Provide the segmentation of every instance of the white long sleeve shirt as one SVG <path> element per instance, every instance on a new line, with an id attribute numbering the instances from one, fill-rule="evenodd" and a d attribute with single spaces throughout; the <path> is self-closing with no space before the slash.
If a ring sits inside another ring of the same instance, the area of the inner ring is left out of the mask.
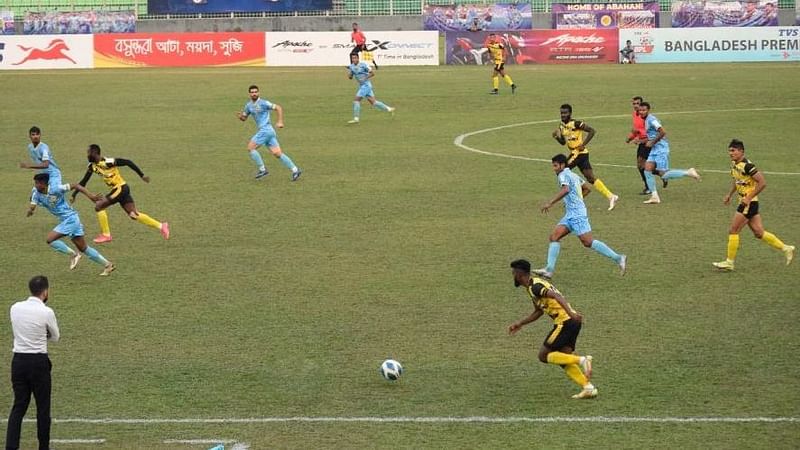
<path id="1" fill-rule="evenodd" d="M 48 339 L 54 342 L 59 341 L 60 333 L 54 311 L 39 298 L 31 296 L 26 300 L 15 303 L 10 309 L 10 317 L 14 336 L 13 353 L 35 354 L 39 353 L 46 354 Z"/>

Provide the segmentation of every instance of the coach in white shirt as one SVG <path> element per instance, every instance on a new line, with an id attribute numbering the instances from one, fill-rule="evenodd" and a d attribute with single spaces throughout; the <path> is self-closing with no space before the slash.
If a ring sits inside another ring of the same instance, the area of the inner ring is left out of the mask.
<path id="1" fill-rule="evenodd" d="M 37 433 L 40 450 L 49 450 L 51 418 L 50 414 L 51 386 L 51 371 L 52 365 L 47 354 L 47 340 L 58 342 L 60 335 L 54 311 L 47 306 L 49 287 L 48 279 L 44 276 L 35 276 L 28 282 L 31 296 L 26 300 L 15 303 L 10 309 L 10 317 L 14 336 L 11 375 L 14 394 L 14 403 L 9 416 L 6 440 L 6 450 L 15 450 L 19 448 L 22 421 L 30 402 L 31 393 L 35 397 L 37 413 Z"/>

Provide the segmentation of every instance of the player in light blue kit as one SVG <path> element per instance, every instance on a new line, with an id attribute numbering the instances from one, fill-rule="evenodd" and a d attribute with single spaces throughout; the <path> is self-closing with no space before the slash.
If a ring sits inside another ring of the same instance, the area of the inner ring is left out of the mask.
<path id="1" fill-rule="evenodd" d="M 625 275 L 627 257 L 617 253 L 601 241 L 593 239 L 587 212 L 583 199 L 590 191 L 589 186 L 584 180 L 567 168 L 567 157 L 560 153 L 552 158 L 552 167 L 558 178 L 558 182 L 561 189 L 557 195 L 541 207 L 541 212 L 546 213 L 558 200 L 563 200 L 565 208 L 565 215 L 559 222 L 551 234 L 546 267 L 532 272 L 545 277 L 552 278 L 560 251 L 560 239 L 571 233 L 577 236 L 584 246 L 590 248 L 616 262 L 620 268 L 621 275 Z"/>
<path id="2" fill-rule="evenodd" d="M 372 84 L 370 80 L 375 74 L 365 62 L 359 62 L 359 54 L 350 54 L 351 63 L 348 67 L 348 79 L 354 79 L 358 82 L 359 87 L 354 99 L 353 106 L 353 119 L 347 122 L 354 125 L 360 122 L 361 100 L 365 97 L 371 105 L 380 110 L 394 114 L 395 108 L 387 105 L 382 102 L 375 99 Z"/>
<path id="3" fill-rule="evenodd" d="M 275 130 L 270 121 L 270 111 L 275 110 L 277 114 L 277 120 L 275 124 L 276 128 L 284 128 L 283 111 L 280 105 L 259 98 L 259 89 L 257 85 L 252 85 L 248 88 L 250 100 L 244 107 L 243 111 L 237 112 L 237 117 L 243 122 L 252 115 L 258 128 L 257 132 L 250 140 L 248 144 L 248 153 L 259 169 L 255 178 L 259 179 L 269 174 L 257 148 L 262 145 L 266 145 L 274 156 L 292 172 L 291 180 L 296 181 L 301 176 L 302 172 L 295 164 L 289 156 L 282 152 Z"/>
<path id="4" fill-rule="evenodd" d="M 76 252 L 60 239 L 66 236 L 70 238 L 80 252 L 84 253 L 93 261 L 103 266 L 104 270 L 99 275 L 108 276 L 115 270 L 115 266 L 105 258 L 95 249 L 87 245 L 84 238 L 84 230 L 78 214 L 69 204 L 65 197 L 66 193 L 72 190 L 79 191 L 94 201 L 98 200 L 100 196 L 94 196 L 79 184 L 52 185 L 49 174 L 42 173 L 34 176 L 34 187 L 31 194 L 30 206 L 27 212 L 28 217 L 33 215 L 37 205 L 46 208 L 50 213 L 59 218 L 59 223 L 53 230 L 48 233 L 46 242 L 56 251 L 70 256 L 70 270 L 75 269 L 82 255 Z"/>
<path id="5" fill-rule="evenodd" d="M 38 170 L 38 173 L 49 173 L 51 186 L 59 186 L 61 183 L 61 174 L 60 169 L 51 153 L 48 145 L 41 141 L 41 130 L 36 126 L 32 126 L 29 131 L 29 137 L 31 142 L 27 147 L 32 163 L 21 162 L 19 167 L 24 168 Z"/>
<path id="6" fill-rule="evenodd" d="M 648 190 L 651 192 L 651 198 L 643 202 L 646 204 L 659 204 L 661 201 L 656 188 L 655 175 L 658 174 L 665 183 L 671 179 L 686 177 L 687 176 L 699 181 L 700 176 L 694 167 L 687 170 L 677 169 L 669 170 L 669 144 L 665 136 L 666 134 L 659 120 L 653 115 L 649 114 L 650 108 L 650 104 L 646 102 L 642 102 L 639 106 L 638 113 L 645 121 L 645 129 L 647 136 L 646 147 L 651 149 L 648 157 L 645 163 L 644 173 Z"/>

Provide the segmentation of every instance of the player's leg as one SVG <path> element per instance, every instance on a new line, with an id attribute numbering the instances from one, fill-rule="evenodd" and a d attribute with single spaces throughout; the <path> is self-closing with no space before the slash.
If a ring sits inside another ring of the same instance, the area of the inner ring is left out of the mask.
<path id="1" fill-rule="evenodd" d="M 576 225 L 576 228 L 580 228 L 582 230 L 588 229 L 590 230 L 579 235 L 577 230 L 576 233 L 579 239 L 584 246 L 591 249 L 600 254 L 614 261 L 620 268 L 622 276 L 626 271 L 626 256 L 617 253 L 602 241 L 593 239 L 592 233 L 590 227 L 588 227 L 588 218 L 586 221 L 586 226 L 582 225 Z"/>
<path id="2" fill-rule="evenodd" d="M 354 99 L 353 104 L 353 119 L 347 123 L 358 123 L 360 119 L 361 105 L 361 101 L 363 97 L 357 94 Z M 360 91 L 362 89 L 359 89 L 359 93 Z"/>
<path id="3" fill-rule="evenodd" d="M 95 203 L 95 209 L 100 229 L 100 234 L 92 240 L 97 244 L 109 242 L 113 240 L 110 228 L 110 225 L 107 212 L 107 208 L 114 203 L 115 198 L 121 193 L 121 187 L 120 189 L 116 189 Z"/>
<path id="4" fill-rule="evenodd" d="M 647 188 L 650 192 L 651 198 L 643 202 L 647 204 L 656 204 L 660 203 L 660 198 L 658 194 L 655 182 L 655 173 L 657 165 L 656 159 L 657 155 L 654 155 L 652 150 L 646 159 L 644 172 Z"/>
<path id="5" fill-rule="evenodd" d="M 152 228 L 159 230 L 165 239 L 169 239 L 169 224 L 166 222 L 161 222 L 144 213 L 137 210 L 135 203 L 132 197 L 129 193 L 126 193 L 120 201 L 120 205 L 127 214 L 129 218 Z"/>
<path id="6" fill-rule="evenodd" d="M 95 249 L 87 245 L 83 236 L 74 236 L 71 238 L 73 242 L 80 251 L 85 254 L 94 262 L 104 267 L 103 272 L 99 275 L 104 276 L 109 275 L 115 268 L 113 264 L 109 261 Z"/>
<path id="7" fill-rule="evenodd" d="M 257 167 L 258 171 L 255 177 L 257 180 L 269 174 L 263 160 L 262 156 L 258 150 L 258 147 L 263 144 L 265 137 L 262 131 L 258 131 L 250 140 L 247 147 L 248 152 L 251 159 Z"/>
<path id="8" fill-rule="evenodd" d="M 540 362 L 556 365 L 563 367 L 567 376 L 582 388 L 582 392 L 572 398 L 590 398 L 597 395 L 597 391 L 590 381 L 592 360 L 591 356 L 580 356 L 574 354 L 575 344 L 582 324 L 574 320 L 568 320 L 560 324 L 556 324 L 546 338 L 539 353 Z"/>
<path id="9" fill-rule="evenodd" d="M 509 75 L 505 73 L 504 68 L 504 63 L 499 73 L 503 78 L 507 85 L 511 87 L 512 91 L 512 93 L 514 93 L 516 89 L 516 85 L 514 83 L 512 79 Z"/>
<path id="10" fill-rule="evenodd" d="M 499 91 L 499 69 L 500 65 L 496 64 L 493 68 L 492 75 L 492 84 L 493 88 L 490 94 L 495 95 L 497 95 Z"/>
<path id="11" fill-rule="evenodd" d="M 588 154 L 584 154 L 579 157 L 578 165 L 582 173 L 590 184 L 609 200 L 609 206 L 608 210 L 613 210 L 619 198 L 619 197 L 612 192 L 607 187 L 599 178 L 595 177 L 592 167 L 590 163 Z"/>
<path id="12" fill-rule="evenodd" d="M 681 169 L 670 169 L 665 172 L 662 176 L 662 180 L 665 182 L 672 179 L 676 179 L 686 177 L 690 177 L 698 181 L 700 180 L 700 176 L 695 168 L 690 168 L 685 170 Z"/>
<path id="13" fill-rule="evenodd" d="M 637 150 L 637 167 L 644 185 L 644 190 L 640 193 L 643 195 L 648 195 L 651 193 L 648 187 L 647 180 L 645 176 L 645 163 L 650 150 L 643 144 L 639 144 Z"/>
<path id="14" fill-rule="evenodd" d="M 726 253 L 726 260 L 724 261 L 711 263 L 713 266 L 721 270 L 731 271 L 734 270 L 734 263 L 738 251 L 740 239 L 740 232 L 749 221 L 745 211 L 744 206 L 740 204 L 730 224 L 728 238 Z"/>
<path id="15" fill-rule="evenodd" d="M 291 158 L 282 151 L 276 135 L 274 133 L 269 138 L 267 144 L 268 147 L 273 156 L 277 158 L 284 166 L 291 170 L 292 174 L 291 181 L 295 181 L 301 176 L 302 172 L 292 160 Z"/>
<path id="16" fill-rule="evenodd" d="M 373 94 L 366 97 L 370 104 L 377 109 L 387 112 L 393 113 L 396 109 L 380 101 L 375 98 Z"/>
<path id="17" fill-rule="evenodd" d="M 559 255 L 561 246 L 559 240 L 570 233 L 567 223 L 568 218 L 562 218 L 562 219 L 552 232 L 549 238 L 550 243 L 548 247 L 547 262 L 546 266 L 544 268 L 534 270 L 533 273 L 550 278 L 552 277 L 554 272 Z"/>
<path id="18" fill-rule="evenodd" d="M 60 239 L 67 235 L 54 229 L 49 232 L 46 238 L 47 244 L 54 250 L 58 252 L 69 256 L 74 257 L 77 253 L 64 242 Z"/>
<path id="19" fill-rule="evenodd" d="M 751 209 L 754 203 L 756 204 L 754 215 L 750 219 L 748 223 L 756 238 L 758 238 L 772 247 L 783 252 L 785 256 L 787 266 L 791 263 L 794 255 L 795 247 L 787 245 L 772 233 L 764 229 L 760 214 L 758 213 L 757 202 L 751 202 Z"/>

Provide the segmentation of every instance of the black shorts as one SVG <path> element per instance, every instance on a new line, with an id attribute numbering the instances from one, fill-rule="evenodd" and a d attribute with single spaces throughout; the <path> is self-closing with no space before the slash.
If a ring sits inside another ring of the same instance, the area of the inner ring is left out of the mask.
<path id="1" fill-rule="evenodd" d="M 589 156 L 586 152 L 581 154 L 570 154 L 567 163 L 567 168 L 571 169 L 577 166 L 581 171 L 587 170 L 591 170 L 592 167 L 589 161 Z"/>
<path id="2" fill-rule="evenodd" d="M 111 191 L 106 197 L 110 202 L 110 206 L 118 202 L 121 206 L 129 203 L 133 203 L 134 200 L 130 194 L 129 186 L 125 184 Z"/>
<path id="3" fill-rule="evenodd" d="M 647 159 L 650 153 L 651 149 L 646 146 L 645 143 L 641 143 L 638 145 L 637 152 L 637 158 L 639 158 L 645 160 Z"/>
<path id="4" fill-rule="evenodd" d="M 565 347 L 570 347 L 574 350 L 576 347 L 576 343 L 581 327 L 581 323 L 571 319 L 570 319 L 562 323 L 555 325 L 544 341 L 543 344 L 546 348 L 557 351 Z"/>
<path id="5" fill-rule="evenodd" d="M 739 204 L 736 211 L 742 214 L 748 219 L 751 219 L 759 214 L 759 206 L 758 201 L 751 201 L 748 206 L 747 206 L 742 203 Z"/>
<path id="6" fill-rule="evenodd" d="M 494 71 L 495 71 L 499 72 L 504 70 L 504 63 L 499 63 L 501 64 L 495 64 L 494 67 Z"/>

